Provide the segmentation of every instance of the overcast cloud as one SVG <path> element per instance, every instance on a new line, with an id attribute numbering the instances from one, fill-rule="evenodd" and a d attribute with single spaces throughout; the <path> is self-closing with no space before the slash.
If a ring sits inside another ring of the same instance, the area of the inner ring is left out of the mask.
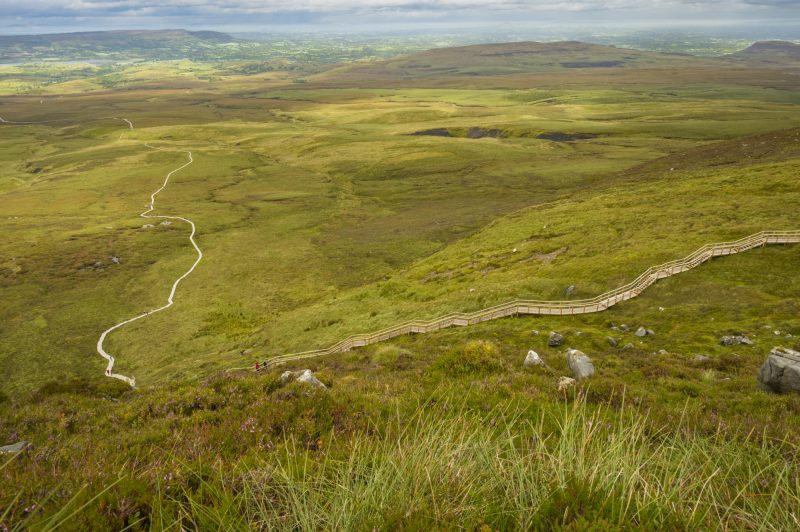
<path id="1" fill-rule="evenodd" d="M 551 24 L 592 24 L 621 23 L 711 25 L 733 21 L 774 21 L 786 24 L 800 22 L 800 0 L 407 0 L 45 0 L 0 0 L 0 33 L 18 33 L 49 28 L 77 31 L 82 29 L 183 27 L 190 28 L 257 30 L 262 27 L 293 25 L 340 29 L 345 28 L 378 29 L 381 25 L 408 28 L 431 26 L 488 25 L 544 23 Z"/>

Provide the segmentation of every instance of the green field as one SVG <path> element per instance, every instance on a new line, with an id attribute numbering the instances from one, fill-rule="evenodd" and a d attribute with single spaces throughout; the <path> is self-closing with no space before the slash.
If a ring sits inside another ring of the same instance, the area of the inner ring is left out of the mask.
<path id="1" fill-rule="evenodd" d="M 650 266 L 684 256 L 706 243 L 736 239 L 759 231 L 799 229 L 800 99 L 796 64 L 748 65 L 745 60 L 700 58 L 567 43 L 565 47 L 538 45 L 518 59 L 519 45 L 433 51 L 386 61 L 245 74 L 224 63 L 189 61 L 142 62 L 114 69 L 73 65 L 0 67 L 0 118 L 35 124 L 0 123 L 0 242 L 0 437 L 26 439 L 45 450 L 48 433 L 71 447 L 0 469 L 0 475 L 23 492 L 0 489 L 0 501 L 33 500 L 50 491 L 53 470 L 69 478 L 61 505 L 86 482 L 85 500 L 124 473 L 125 479 L 88 506 L 85 526 L 154 526 L 155 505 L 145 494 L 177 467 L 181 493 L 158 497 L 166 516 L 184 515 L 191 526 L 279 526 L 263 501 L 277 499 L 298 528 L 452 528 L 582 528 L 592 517 L 565 510 L 572 486 L 611 528 L 637 524 L 647 528 L 791 526 L 786 508 L 800 497 L 795 483 L 800 397 L 768 395 L 755 387 L 755 374 L 772 346 L 800 347 L 800 246 L 770 247 L 723 258 L 658 283 L 640 297 L 593 316 L 515 318 L 393 341 L 288 367 L 316 370 L 331 390 L 311 394 L 278 384 L 279 369 L 262 376 L 239 370 L 283 353 L 326 347 L 348 335 L 456 311 L 472 311 L 515 298 L 558 300 L 574 284 L 573 298 L 589 298 L 626 283 Z M 498 451 L 514 480 L 550 496 L 512 504 L 498 493 L 504 483 L 481 476 L 478 456 L 464 456 L 466 476 L 488 488 L 473 494 L 455 476 L 414 498 L 420 471 L 407 469 L 409 486 L 388 489 L 413 509 L 405 516 L 354 499 L 332 501 L 328 484 L 317 486 L 314 510 L 303 516 L 289 503 L 306 477 L 336 485 L 349 467 L 409 467 L 402 454 L 424 451 L 401 431 L 420 430 L 419 440 L 470 441 Z M 656 463 L 643 479 L 630 472 L 629 485 L 603 484 L 612 470 L 574 472 L 558 488 L 514 470 L 513 449 L 535 455 L 580 438 L 555 421 L 560 415 L 578 427 L 597 417 L 620 426 L 599 428 L 603 439 L 641 430 L 635 445 L 599 460 L 622 464 L 638 453 L 668 454 L 656 443 L 681 448 L 685 461 L 724 452 L 734 457 L 751 453 L 754 461 L 703 462 L 697 477 Z M 167 173 L 185 162 L 188 149 L 196 162 L 177 174 L 158 198 L 155 213 L 185 216 L 196 222 L 204 260 L 178 290 L 175 306 L 111 333 L 105 348 L 116 357 L 115 371 L 137 377 L 136 392 L 109 383 L 95 345 L 101 330 L 164 303 L 174 280 L 195 260 L 184 223 L 162 226 L 137 217 Z M 599 373 L 581 386 L 573 411 L 554 384 L 568 372 L 564 355 L 545 344 L 552 329 L 592 357 Z M 715 482 L 712 496 L 701 485 L 718 468 L 749 486 L 762 477 L 736 467 L 768 468 L 789 454 L 774 483 L 761 487 L 755 503 Z M 655 489 L 625 510 L 599 504 L 598 492 L 672 481 L 686 477 L 688 495 Z M 273 472 L 282 491 L 258 494 L 246 490 L 248 471 Z M 542 449 L 502 437 L 541 415 L 545 427 L 526 426 L 519 434 L 552 434 Z M 552 370 L 532 373 L 521 365 L 528 348 L 541 353 Z M 240 521 L 205 514 L 205 509 L 262 508 Z M 720 347 L 719 336 L 747 332 L 755 346 Z M 643 339 L 609 328 L 623 323 L 656 331 Z M 235 441 L 249 419 L 262 431 L 256 440 Z M 449 510 L 436 506 L 436 496 L 460 499 Z M 496 431 L 479 429 L 488 418 L 504 420 Z M 439 435 L 429 415 L 448 420 Z M 309 458 L 311 470 L 303 470 L 293 451 Z M 333 508 L 356 508 L 328 522 Z M 537 521 L 523 517 L 533 507 L 542 512 Z M 75 453 L 93 460 L 87 473 Z M 611 347 L 609 335 L 631 348 Z M 390 453 L 394 441 L 410 446 Z"/>

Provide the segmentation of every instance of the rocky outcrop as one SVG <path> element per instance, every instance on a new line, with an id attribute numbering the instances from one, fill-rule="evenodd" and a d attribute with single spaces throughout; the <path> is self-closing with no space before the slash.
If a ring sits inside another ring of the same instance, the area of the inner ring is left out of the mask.
<path id="1" fill-rule="evenodd" d="M 760 387 L 765 390 L 776 393 L 786 393 L 791 392 L 800 393 L 800 352 L 785 348 L 779 347 L 775 347 L 771 351 L 765 362 L 760 369 L 757 379 Z"/>
<path id="2" fill-rule="evenodd" d="M 579 350 L 569 349 L 567 352 L 567 363 L 575 378 L 579 380 L 590 377 L 595 373 L 595 369 L 589 357 Z"/>

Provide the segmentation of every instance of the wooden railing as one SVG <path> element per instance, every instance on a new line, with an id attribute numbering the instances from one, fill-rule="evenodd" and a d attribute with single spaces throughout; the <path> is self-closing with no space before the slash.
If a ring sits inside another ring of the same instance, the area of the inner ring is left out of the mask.
<path id="1" fill-rule="evenodd" d="M 603 311 L 620 302 L 637 296 L 656 281 L 691 269 L 714 257 L 738 253 L 769 244 L 779 244 L 800 243 L 800 230 L 794 231 L 764 231 L 733 241 L 705 245 L 686 257 L 649 268 L 630 283 L 591 299 L 568 301 L 515 300 L 470 313 L 453 313 L 427 321 L 415 320 L 369 334 L 352 335 L 327 348 L 277 356 L 267 361 L 266 366 L 273 366 L 293 361 L 349 351 L 353 348 L 380 342 L 401 335 L 430 332 L 453 326 L 466 326 L 503 317 L 528 314 L 535 315 L 569 315 L 591 313 Z"/>

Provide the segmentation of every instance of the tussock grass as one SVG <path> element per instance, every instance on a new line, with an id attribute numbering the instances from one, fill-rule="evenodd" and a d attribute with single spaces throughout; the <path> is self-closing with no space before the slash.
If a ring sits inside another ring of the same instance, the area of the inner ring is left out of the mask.
<path id="1" fill-rule="evenodd" d="M 384 437 L 356 436 L 349 442 L 347 454 L 309 453 L 298 442 L 288 437 L 275 460 L 264 460 L 228 479 L 223 475 L 206 477 L 195 491 L 185 491 L 176 498 L 183 528 L 246 528 L 306 530 L 345 530 L 446 528 L 537 529 L 601 527 L 606 528 L 680 529 L 693 528 L 787 530 L 800 525 L 796 511 L 800 498 L 796 462 L 790 458 L 797 449 L 753 437 L 734 441 L 718 435 L 704 436 L 681 430 L 652 432 L 647 417 L 631 411 L 610 417 L 605 409 L 592 409 L 581 399 L 531 420 L 509 410 L 495 410 L 486 415 L 470 414 L 451 404 L 422 408 L 409 423 Z M 452 413 L 443 420 L 442 409 Z"/>

